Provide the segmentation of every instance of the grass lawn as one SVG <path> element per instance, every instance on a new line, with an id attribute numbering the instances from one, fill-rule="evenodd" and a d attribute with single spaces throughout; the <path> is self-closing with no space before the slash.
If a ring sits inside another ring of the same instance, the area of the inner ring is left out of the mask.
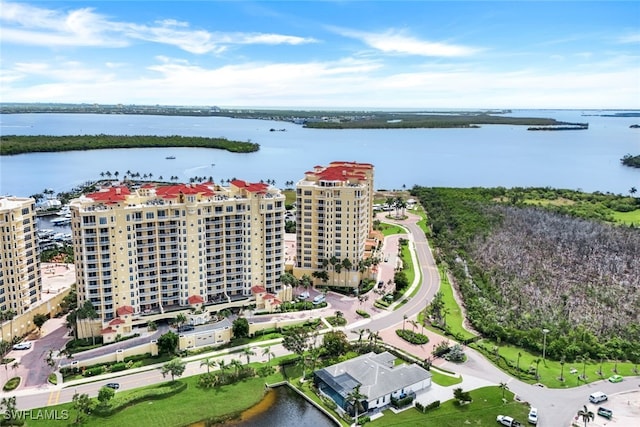
<path id="1" fill-rule="evenodd" d="M 495 386 L 474 390 L 470 392 L 473 401 L 469 404 L 459 406 L 452 400 L 442 403 L 440 407 L 425 413 L 421 413 L 413 407 L 397 414 L 389 410 L 383 411 L 384 416 L 366 425 L 375 426 L 419 426 L 458 427 L 467 425 L 474 426 L 495 426 L 497 415 L 508 415 L 525 424 L 529 409 L 527 405 L 513 401 L 513 393 L 506 391 L 504 395 L 508 403 L 502 403 L 502 390 Z"/>
<path id="2" fill-rule="evenodd" d="M 432 367 L 430 371 L 432 375 L 432 380 L 434 383 L 444 387 L 446 387 L 461 383 L 463 379 L 461 375 L 457 377 L 440 373 L 437 369 Z"/>
<path id="3" fill-rule="evenodd" d="M 593 382 L 607 378 L 614 374 L 613 370 L 616 366 L 615 362 L 604 361 L 602 365 L 602 376 L 599 375 L 600 363 L 595 361 L 591 361 L 585 364 L 579 361 L 565 363 L 563 368 L 559 361 L 551 360 L 541 361 L 538 365 L 539 380 L 535 379 L 536 360 L 542 358 L 521 348 L 508 345 L 500 345 L 498 351 L 501 358 L 499 359 L 484 352 L 487 359 L 503 370 L 517 377 L 524 382 L 533 383 L 539 382 L 550 388 L 568 388 L 586 384 L 579 378 L 585 371 L 587 378 L 587 383 Z M 634 366 L 631 362 L 617 363 L 618 374 L 625 376 L 637 375 L 633 372 Z M 497 343 L 484 339 L 470 345 L 475 348 L 481 345 L 488 349 L 493 349 Z M 520 353 L 519 367 L 520 373 L 515 369 L 518 362 L 518 353 Z M 558 380 L 562 371 L 564 382 Z M 575 369 L 575 373 L 571 373 L 571 369 Z"/>
<path id="4" fill-rule="evenodd" d="M 406 230 L 400 226 L 386 223 L 381 223 L 379 228 L 381 232 L 382 232 L 384 236 L 388 236 L 396 234 L 406 234 Z"/>
<path id="5" fill-rule="evenodd" d="M 197 386 L 199 375 L 177 380 L 188 385 L 184 391 L 165 399 L 144 401 L 129 407 L 109 417 L 100 417 L 92 415 L 86 417 L 83 425 L 107 427 L 112 426 L 143 426 L 166 427 L 184 426 L 204 419 L 238 413 L 258 403 L 263 397 L 265 390 L 265 383 L 275 383 L 284 379 L 281 374 L 277 373 L 264 378 L 258 377 L 246 380 L 236 384 L 212 389 L 202 389 Z M 75 419 L 77 412 L 69 403 L 46 408 L 50 410 L 69 410 L 70 420 L 29 420 L 29 426 L 66 426 Z M 126 395 L 136 390 L 117 392 L 114 399 Z M 153 385 L 143 388 L 150 389 L 159 385 Z"/>
<path id="6" fill-rule="evenodd" d="M 613 212 L 613 216 L 616 222 L 620 222 L 629 225 L 631 224 L 640 225 L 640 208 L 630 212 Z"/>
<path id="7" fill-rule="evenodd" d="M 463 337 L 465 339 L 469 339 L 477 336 L 463 328 L 464 317 L 461 309 L 454 297 L 452 286 L 443 267 L 439 266 L 439 270 L 441 282 L 439 291 L 443 294 L 443 300 L 445 307 L 450 311 L 446 318 L 446 322 L 452 334 Z"/>

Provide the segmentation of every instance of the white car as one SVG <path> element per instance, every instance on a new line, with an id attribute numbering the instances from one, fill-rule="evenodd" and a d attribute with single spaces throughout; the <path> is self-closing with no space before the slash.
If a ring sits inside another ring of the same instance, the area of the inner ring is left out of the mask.
<path id="1" fill-rule="evenodd" d="M 538 420 L 538 412 L 537 408 L 533 407 L 531 407 L 528 416 L 528 422 L 531 424 L 537 424 Z"/>
<path id="2" fill-rule="evenodd" d="M 23 342 L 16 344 L 12 347 L 14 351 L 15 350 L 26 350 L 31 348 L 32 344 L 33 343 L 26 341 L 28 342 Z"/>

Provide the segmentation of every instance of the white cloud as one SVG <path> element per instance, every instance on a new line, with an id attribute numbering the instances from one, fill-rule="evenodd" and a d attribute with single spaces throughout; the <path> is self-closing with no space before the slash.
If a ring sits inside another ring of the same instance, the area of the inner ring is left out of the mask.
<path id="1" fill-rule="evenodd" d="M 62 46 L 86 46 L 121 47 L 129 45 L 133 39 L 175 46 L 192 54 L 220 53 L 226 50 L 229 45 L 265 44 L 272 45 L 281 44 L 294 45 L 317 42 L 313 39 L 289 35 L 233 32 L 235 33 L 212 32 L 201 29 L 191 29 L 188 23 L 172 19 L 158 20 L 152 26 L 111 20 L 89 8 L 80 8 L 68 12 L 41 8 L 17 3 L 3 2 L 0 12 L 0 20 L 3 24 L 0 41 L 6 43 L 51 47 Z"/>
<path id="2" fill-rule="evenodd" d="M 626 44 L 635 43 L 640 43 L 640 33 L 630 33 L 619 37 L 617 41 L 620 43 Z"/>
<path id="3" fill-rule="evenodd" d="M 391 54 L 412 55 L 432 57 L 452 57 L 469 56 L 477 53 L 482 49 L 442 42 L 436 42 L 420 40 L 404 34 L 396 30 L 390 30 L 380 33 L 376 33 L 347 30 L 333 28 L 333 30 L 346 37 L 356 38 L 371 47 L 380 51 Z"/>

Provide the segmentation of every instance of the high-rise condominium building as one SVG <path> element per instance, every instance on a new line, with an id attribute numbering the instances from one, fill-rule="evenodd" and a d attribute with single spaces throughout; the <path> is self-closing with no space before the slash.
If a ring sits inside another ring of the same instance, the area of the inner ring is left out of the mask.
<path id="1" fill-rule="evenodd" d="M 0 253 L 0 311 L 12 310 L 17 315 L 23 314 L 35 303 L 40 299 L 42 283 L 41 283 L 39 255 L 36 232 L 35 200 L 31 198 L 0 197 L 0 236 L 2 243 L 2 249 Z"/>
<path id="2" fill-rule="evenodd" d="M 304 178 L 297 183 L 296 246 L 296 259 L 294 273 L 298 278 L 304 274 L 310 275 L 323 270 L 328 271 L 331 285 L 356 287 L 360 280 L 362 270 L 358 268 L 364 260 L 366 242 L 372 229 L 374 168 L 372 164 L 349 162 L 332 162 L 327 167 L 317 166 L 311 171 L 306 172 Z"/>
<path id="3" fill-rule="evenodd" d="M 269 292 L 277 292 L 280 288 L 279 278 L 284 271 L 284 197 L 279 190 L 262 183 L 249 183 L 236 179 L 226 188 L 211 183 L 170 185 L 147 184 L 133 191 L 122 185 L 110 187 L 74 200 L 70 203 L 72 215 L 72 230 L 79 304 L 90 301 L 103 321 L 115 318 L 121 313 L 163 313 L 191 306 L 195 302 L 206 305 L 221 304 L 249 298 L 252 286 L 259 285 Z"/>

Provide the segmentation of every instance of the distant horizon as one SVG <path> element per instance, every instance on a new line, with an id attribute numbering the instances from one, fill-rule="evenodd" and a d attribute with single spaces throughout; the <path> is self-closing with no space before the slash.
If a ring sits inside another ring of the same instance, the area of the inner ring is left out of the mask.
<path id="1" fill-rule="evenodd" d="M 463 112 L 508 111 L 525 111 L 529 110 L 550 111 L 620 111 L 640 111 L 640 108 L 597 108 L 593 107 L 587 108 L 537 108 L 533 107 L 515 108 L 503 107 L 499 108 L 487 107 L 409 107 L 405 108 L 401 107 L 335 107 L 275 106 L 248 106 L 244 105 L 232 106 L 197 104 L 152 104 L 130 103 L 121 102 L 115 103 L 81 102 L 0 102 L 0 106 L 23 105 L 49 105 L 54 106 L 58 105 L 77 106 L 116 106 L 120 105 L 125 106 L 170 108 L 218 108 L 222 110 L 262 110 L 307 111 L 359 112 L 373 111 L 392 112 L 455 112 L 459 111 Z"/>
<path id="2" fill-rule="evenodd" d="M 451 109 L 640 110 L 640 2 L 626 1 L 402 1 L 345 0 L 341 1 L 212 1 L 0 0 L 0 48 L 2 101 L 20 103 L 82 103 L 152 105 L 163 104 L 193 106 L 215 104 L 231 108 L 329 110 L 345 111 Z"/>

